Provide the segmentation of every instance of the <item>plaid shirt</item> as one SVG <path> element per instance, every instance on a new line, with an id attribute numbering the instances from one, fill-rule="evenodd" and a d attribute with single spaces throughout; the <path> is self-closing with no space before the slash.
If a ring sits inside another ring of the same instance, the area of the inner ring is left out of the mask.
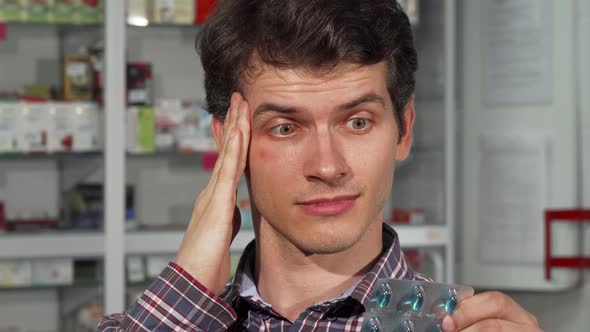
<path id="1" fill-rule="evenodd" d="M 153 282 L 136 303 L 124 314 L 116 314 L 105 317 L 101 320 L 98 330 L 103 332 L 130 331 L 263 331 L 279 332 L 286 331 L 301 332 L 305 331 L 344 332 L 361 331 L 365 306 L 369 301 L 373 286 L 379 278 L 387 278 L 431 281 L 430 279 L 413 271 L 408 265 L 400 248 L 397 234 L 391 227 L 383 225 L 383 249 L 381 257 L 368 274 L 355 286 L 338 298 L 320 303 L 308 308 L 293 322 L 283 317 L 259 297 L 250 270 L 255 254 L 254 241 L 247 246 L 242 256 L 233 282 L 228 285 L 221 296 L 216 296 L 179 266 L 171 262 Z"/>

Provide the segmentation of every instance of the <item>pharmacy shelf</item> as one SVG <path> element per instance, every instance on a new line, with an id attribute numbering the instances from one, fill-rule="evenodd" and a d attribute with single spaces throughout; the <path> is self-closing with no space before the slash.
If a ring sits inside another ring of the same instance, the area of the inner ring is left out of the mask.
<path id="1" fill-rule="evenodd" d="M 104 254 L 105 240 L 103 233 L 54 233 L 16 234 L 0 234 L 0 260 L 68 257 L 75 258 L 102 258 Z M 184 235 L 184 231 L 141 231 L 126 234 L 125 241 L 125 252 L 129 255 L 142 255 L 173 254 L 177 252 Z M 231 250 L 239 253 L 254 237 L 253 231 L 241 231 L 232 244 Z"/>
<path id="2" fill-rule="evenodd" d="M 100 233 L 87 233 L 75 232 L 59 233 L 14 234 L 8 233 L 4 234 L 0 234 L 0 259 L 52 258 L 65 257 L 80 258 L 102 258 L 104 254 L 104 236 Z"/>
<path id="3" fill-rule="evenodd" d="M 66 233 L 59 233 L 16 234 L 9 233 L 0 235 L 0 259 L 54 258 L 60 257 L 83 258 L 101 258 L 104 254 L 104 235 L 100 233 L 82 233 L 78 232 Z M 125 254 L 130 255 L 164 255 L 177 253 L 185 231 L 178 230 L 146 231 L 128 232 L 125 237 Z M 412 248 L 439 247 L 448 244 L 449 234 L 447 227 L 442 225 L 393 225 L 394 228 L 399 235 L 401 246 L 405 248 Z M 232 252 L 241 252 L 250 241 L 254 239 L 254 232 L 250 230 L 241 230 L 231 245 Z"/>
<path id="4" fill-rule="evenodd" d="M 177 252 L 180 246 L 185 231 L 137 231 L 139 232 L 129 233 L 126 236 L 126 253 L 129 255 L 146 255 L 169 254 L 173 254 Z M 254 240 L 254 232 L 251 230 L 241 230 L 233 241 L 231 248 L 232 252 L 239 252 L 243 250 L 250 241 Z"/>

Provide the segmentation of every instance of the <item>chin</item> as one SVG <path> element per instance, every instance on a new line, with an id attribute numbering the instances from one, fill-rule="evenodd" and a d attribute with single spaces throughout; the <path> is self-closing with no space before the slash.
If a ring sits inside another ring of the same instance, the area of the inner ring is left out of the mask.
<path id="1" fill-rule="evenodd" d="M 360 242 L 369 227 L 369 223 L 359 224 L 357 218 L 356 223 L 338 223 L 336 226 L 334 222 L 321 223 L 315 227 L 302 227 L 298 229 L 292 230 L 291 234 L 284 234 L 292 244 L 298 248 L 302 252 L 308 255 L 317 254 L 333 254 L 343 252 L 353 247 Z"/>

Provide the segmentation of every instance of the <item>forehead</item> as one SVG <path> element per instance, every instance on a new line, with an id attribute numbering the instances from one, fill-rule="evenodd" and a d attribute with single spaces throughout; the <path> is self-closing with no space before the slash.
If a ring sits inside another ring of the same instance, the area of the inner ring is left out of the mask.
<path id="1" fill-rule="evenodd" d="M 370 92 L 387 97 L 387 91 L 386 78 L 387 66 L 384 61 L 373 65 L 365 65 L 341 64 L 328 72 L 303 69 L 285 69 L 268 66 L 259 66 L 253 75 L 249 75 L 242 80 L 242 91 L 250 104 L 276 99 L 296 99 L 301 102 L 322 100 L 327 101 L 334 98 L 340 99 L 344 96 L 352 97 L 359 94 Z"/>

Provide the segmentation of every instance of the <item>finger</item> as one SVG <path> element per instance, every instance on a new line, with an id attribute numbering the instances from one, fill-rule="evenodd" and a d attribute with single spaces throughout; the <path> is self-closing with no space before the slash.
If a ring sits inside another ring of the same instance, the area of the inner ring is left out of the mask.
<path id="1" fill-rule="evenodd" d="M 242 134 L 242 154 L 240 158 L 241 162 L 240 165 L 240 169 L 243 171 L 246 166 L 249 148 L 251 132 L 251 127 L 250 112 L 248 103 L 245 100 L 240 103 L 239 110 L 239 114 L 238 127 Z"/>
<path id="2" fill-rule="evenodd" d="M 542 330 L 535 326 L 519 324 L 517 323 L 504 320 L 492 319 L 485 319 L 474 324 L 460 331 L 465 332 L 483 332 L 487 331 L 492 332 L 500 331 L 507 332 L 542 332 Z"/>
<path id="3" fill-rule="evenodd" d="M 214 166 L 211 176 L 207 185 L 203 190 L 201 196 L 205 198 L 210 197 L 210 194 L 214 187 L 217 181 L 219 170 L 222 166 L 224 156 L 227 144 L 227 139 L 231 130 L 227 130 L 229 129 L 232 117 L 231 115 L 236 112 L 239 99 L 239 93 L 232 93 L 231 99 L 230 106 L 224 118 L 223 133 L 217 159 Z"/>
<path id="4" fill-rule="evenodd" d="M 224 157 L 227 144 L 227 139 L 238 118 L 238 109 L 240 102 L 242 99 L 240 93 L 232 93 L 231 105 L 225 118 L 223 129 L 223 136 L 221 149 L 218 156 L 218 159 L 214 167 L 211 177 L 211 181 L 213 185 L 217 182 L 217 177 L 220 169 L 221 169 Z"/>
<path id="5" fill-rule="evenodd" d="M 237 186 L 237 179 L 238 179 L 241 150 L 241 142 L 242 136 L 240 131 L 235 127 L 231 132 L 228 141 L 226 150 L 217 179 L 217 183 L 213 189 L 212 197 L 231 197 L 233 201 L 224 201 L 223 204 L 231 203 L 233 207 L 236 194 L 235 193 Z M 224 209 L 228 209 L 225 205 Z"/>
<path id="6" fill-rule="evenodd" d="M 444 331 L 459 331 L 480 321 L 492 318 L 509 321 L 520 324 L 531 325 L 537 325 L 535 320 L 532 319 L 533 316 L 525 310 L 513 300 L 505 294 L 498 292 L 485 292 L 466 299 L 460 303 L 455 312 L 445 318 L 443 322 L 443 327 L 447 327 Z"/>

